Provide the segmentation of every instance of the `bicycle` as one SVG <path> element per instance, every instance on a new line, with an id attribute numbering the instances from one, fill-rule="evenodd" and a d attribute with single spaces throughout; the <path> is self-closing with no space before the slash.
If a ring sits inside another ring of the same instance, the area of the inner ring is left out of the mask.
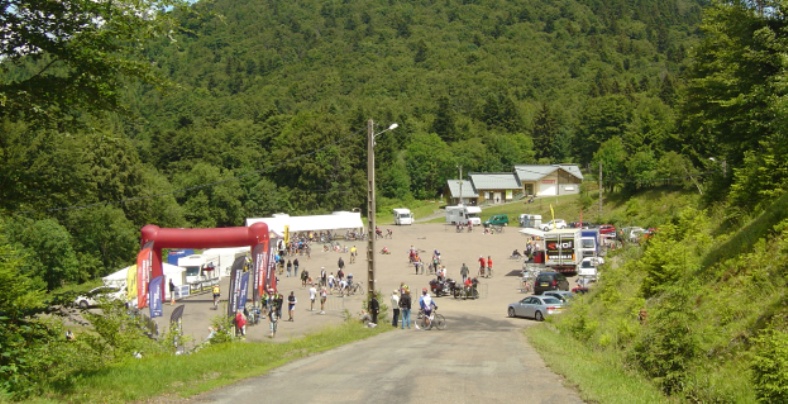
<path id="1" fill-rule="evenodd" d="M 437 307 L 435 307 L 431 316 L 430 317 L 430 321 L 428 326 L 427 323 L 427 316 L 424 315 L 424 311 L 421 309 L 419 309 L 418 317 L 419 323 L 419 327 L 424 330 L 428 330 L 434 328 L 441 330 L 445 329 L 446 325 L 446 321 L 444 316 L 437 313 Z"/>
<path id="2" fill-rule="evenodd" d="M 347 287 L 348 293 L 348 295 L 352 295 L 356 294 L 363 295 L 364 293 L 364 289 L 360 282 L 356 281 L 354 281 L 352 285 Z"/>

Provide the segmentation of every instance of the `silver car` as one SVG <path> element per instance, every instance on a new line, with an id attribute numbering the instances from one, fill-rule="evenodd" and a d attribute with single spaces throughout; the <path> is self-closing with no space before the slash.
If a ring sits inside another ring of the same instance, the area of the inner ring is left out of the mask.
<path id="1" fill-rule="evenodd" d="M 509 317 L 523 317 L 532 318 L 538 321 L 542 321 L 546 315 L 551 315 L 560 313 L 564 307 L 564 303 L 560 300 L 552 296 L 534 295 L 525 298 L 515 303 L 510 304 L 508 308 L 508 313 Z"/>
<path id="2" fill-rule="evenodd" d="M 115 300 L 122 300 L 126 293 L 125 287 L 122 288 L 114 286 L 99 286 L 89 291 L 87 294 L 79 296 L 75 299 L 74 304 L 80 308 L 85 309 L 98 306 L 102 300 L 112 301 Z"/>

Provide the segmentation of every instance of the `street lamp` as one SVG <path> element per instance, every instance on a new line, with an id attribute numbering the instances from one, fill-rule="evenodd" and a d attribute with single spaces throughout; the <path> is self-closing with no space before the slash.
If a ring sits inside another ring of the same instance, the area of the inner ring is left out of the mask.
<path id="1" fill-rule="evenodd" d="M 368 299 L 371 300 L 375 292 L 375 236 L 376 238 L 375 227 L 376 206 L 375 197 L 375 167 L 374 152 L 375 138 L 383 133 L 397 128 L 399 124 L 393 123 L 386 129 L 378 133 L 374 133 L 374 124 L 371 118 L 368 122 L 368 165 L 367 169 L 368 173 L 368 240 L 367 260 L 368 264 Z"/>

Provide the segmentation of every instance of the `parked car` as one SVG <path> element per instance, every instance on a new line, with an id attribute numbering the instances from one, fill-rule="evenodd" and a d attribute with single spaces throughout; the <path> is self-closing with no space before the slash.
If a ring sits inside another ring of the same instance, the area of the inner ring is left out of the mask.
<path id="1" fill-rule="evenodd" d="M 570 291 L 547 291 L 541 296 L 549 296 L 554 297 L 560 300 L 565 304 L 569 304 L 569 301 L 574 298 L 574 294 Z"/>
<path id="2" fill-rule="evenodd" d="M 594 223 L 584 221 L 580 222 L 572 222 L 570 225 L 571 228 L 573 228 L 592 229 L 597 227 Z"/>
<path id="3" fill-rule="evenodd" d="M 483 223 L 484 227 L 495 226 L 507 226 L 509 222 L 509 217 L 505 214 L 497 214 L 492 216 L 487 220 Z"/>
<path id="4" fill-rule="evenodd" d="M 123 300 L 126 293 L 125 287 L 123 288 L 112 286 L 100 286 L 92 289 L 84 295 L 80 295 L 74 300 L 74 304 L 80 308 L 85 309 L 98 306 L 102 300 L 112 301 L 117 300 Z"/>
<path id="5" fill-rule="evenodd" d="M 523 317 L 532 318 L 538 321 L 542 321 L 546 315 L 551 315 L 559 313 L 563 310 L 564 303 L 556 297 L 548 296 L 530 296 L 514 303 L 508 305 L 508 317 Z"/>
<path id="6" fill-rule="evenodd" d="M 548 231 L 554 228 L 554 227 L 558 229 L 564 229 L 568 227 L 567 222 L 563 219 L 554 219 L 542 225 L 541 229 L 544 231 Z"/>
<path id="7" fill-rule="evenodd" d="M 534 294 L 539 295 L 543 294 L 545 291 L 560 290 L 569 290 L 569 283 L 566 277 L 561 273 L 550 271 L 543 271 L 538 274 L 534 286 Z"/>
<path id="8" fill-rule="evenodd" d="M 633 239 L 633 232 L 646 232 L 642 227 L 635 227 L 631 226 L 629 227 L 625 227 L 621 229 L 618 233 L 618 237 L 619 241 L 626 242 L 631 242 Z M 635 236 L 635 240 L 638 238 Z"/>
<path id="9" fill-rule="evenodd" d="M 615 234 L 616 232 L 616 227 L 611 224 L 603 224 L 598 227 L 600 235 L 601 234 Z"/>

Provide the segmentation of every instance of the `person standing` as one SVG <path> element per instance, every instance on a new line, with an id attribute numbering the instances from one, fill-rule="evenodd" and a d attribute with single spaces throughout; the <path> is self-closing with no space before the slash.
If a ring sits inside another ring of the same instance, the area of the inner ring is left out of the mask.
<path id="1" fill-rule="evenodd" d="M 482 255 L 481 254 L 478 260 L 479 264 L 479 270 L 477 276 L 479 277 L 483 277 L 485 274 L 486 261 Z"/>
<path id="2" fill-rule="evenodd" d="M 317 290 L 314 284 L 311 284 L 309 289 L 310 303 L 310 311 L 314 311 L 314 306 L 317 293 Z"/>
<path id="3" fill-rule="evenodd" d="M 342 257 L 340 256 L 337 263 L 338 265 L 339 271 L 342 271 L 345 266 L 345 263 Z"/>
<path id="4" fill-rule="evenodd" d="M 424 314 L 424 320 L 425 329 L 429 328 L 432 320 L 432 311 L 436 306 L 434 302 L 429 294 L 427 289 L 423 288 L 421 298 L 420 296 L 419 305 Z M 416 328 L 418 328 L 418 324 L 416 324 Z"/>
<path id="5" fill-rule="evenodd" d="M 174 305 L 175 303 L 175 293 L 176 287 L 173 281 L 173 279 L 170 279 L 169 282 L 169 289 L 171 300 L 170 305 Z"/>
<path id="6" fill-rule="evenodd" d="M 269 321 L 270 332 L 269 336 L 270 338 L 274 338 L 277 331 L 278 319 L 277 312 L 276 310 L 272 308 L 268 313 Z"/>
<path id="7" fill-rule="evenodd" d="M 468 278 L 469 273 L 469 269 L 465 263 L 463 263 L 460 272 L 460 274 L 464 283 L 467 278 Z"/>
<path id="8" fill-rule="evenodd" d="M 327 284 L 327 274 L 325 268 L 326 267 L 321 267 L 320 278 L 320 286 L 321 286 L 325 287 Z"/>
<path id="9" fill-rule="evenodd" d="M 400 299 L 399 304 L 400 310 L 402 314 L 402 323 L 401 327 L 403 330 L 407 326 L 408 330 L 410 327 L 411 296 L 410 295 L 409 290 L 405 289 L 401 298 Z"/>
<path id="10" fill-rule="evenodd" d="M 293 291 L 291 291 L 289 296 L 288 297 L 288 313 L 289 317 L 288 321 L 293 322 L 294 320 L 293 316 L 295 307 L 296 306 L 297 300 L 295 296 Z"/>
<path id="11" fill-rule="evenodd" d="M 393 317 L 392 324 L 393 328 L 398 326 L 399 313 L 400 313 L 399 303 L 400 299 L 397 290 L 394 290 L 391 297 L 391 305 L 393 313 Z"/>
<path id="12" fill-rule="evenodd" d="M 492 276 L 492 272 L 493 262 L 490 255 L 487 259 L 486 273 L 487 277 L 491 277 Z"/>
<path id="13" fill-rule="evenodd" d="M 284 299 L 283 295 L 279 292 L 277 290 L 275 300 L 275 305 L 277 313 L 277 318 L 281 319 L 282 317 L 282 311 L 283 307 Z"/>
<path id="14" fill-rule="evenodd" d="M 377 299 L 376 293 L 372 292 L 372 297 L 369 304 L 369 308 L 372 318 L 371 322 L 377 325 L 378 321 L 377 319 L 379 312 L 379 303 Z"/>
<path id="15" fill-rule="evenodd" d="M 293 276 L 298 278 L 299 262 L 298 257 L 293 260 L 293 268 L 294 272 Z"/>
<path id="16" fill-rule="evenodd" d="M 236 335 L 241 336 L 241 337 L 245 336 L 246 326 L 246 319 L 243 314 L 242 310 L 237 310 L 236 313 L 235 319 L 236 331 Z"/>
<path id="17" fill-rule="evenodd" d="M 320 293 L 320 297 L 321 309 L 320 314 L 325 314 L 325 305 L 327 298 L 327 294 L 328 294 L 325 286 L 321 289 Z"/>
<path id="18" fill-rule="evenodd" d="M 288 259 L 286 265 L 287 278 L 288 277 L 290 277 L 292 272 L 293 266 L 292 262 Z"/>

